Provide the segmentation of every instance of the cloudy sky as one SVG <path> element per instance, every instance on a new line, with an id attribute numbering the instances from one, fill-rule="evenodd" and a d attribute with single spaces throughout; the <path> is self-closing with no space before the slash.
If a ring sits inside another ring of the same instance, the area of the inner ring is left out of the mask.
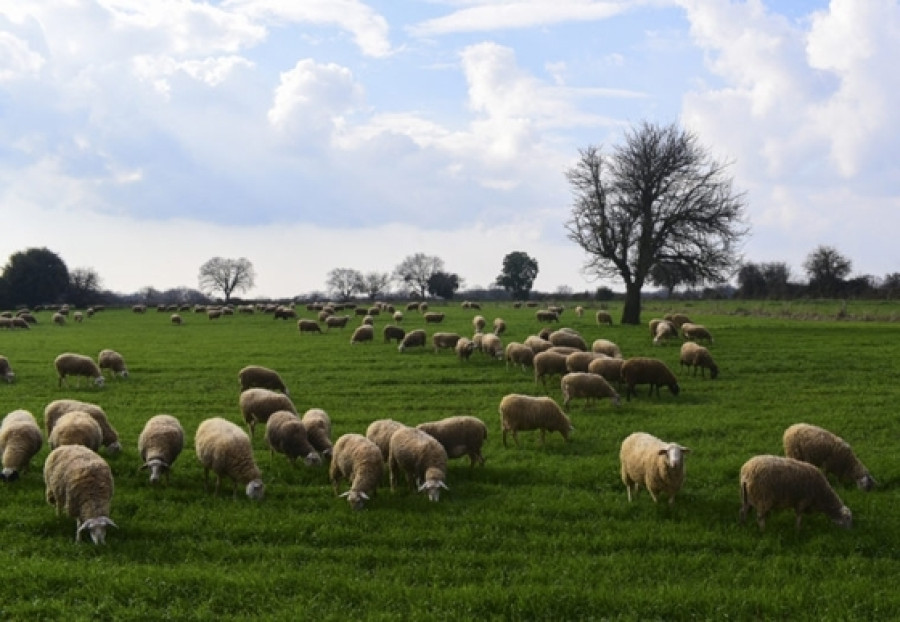
<path id="1" fill-rule="evenodd" d="M 804 257 L 819 244 L 832 245 L 853 261 L 853 275 L 900 272 L 900 70 L 900 7 L 897 0 L 605 0 L 0 0 L 0 265 L 14 252 L 41 246 L 58 253 L 70 268 L 93 268 L 108 289 L 127 294 L 145 288 L 197 287 L 199 266 L 213 256 L 249 258 L 257 270 L 257 285 L 248 295 L 279 297 L 325 289 L 326 274 L 335 267 L 388 272 L 415 251 L 437 256 L 470 287 L 487 286 L 498 276 L 506 253 L 523 250 L 540 263 L 535 289 L 592 289 L 599 284 L 581 271 L 585 256 L 564 234 L 572 199 L 564 174 L 583 146 L 616 144 L 633 123 L 678 123 L 695 132 L 715 157 L 731 161 L 736 187 L 747 194 L 747 215 L 752 232 L 743 249 L 748 261 L 784 261 L 800 281 Z"/>

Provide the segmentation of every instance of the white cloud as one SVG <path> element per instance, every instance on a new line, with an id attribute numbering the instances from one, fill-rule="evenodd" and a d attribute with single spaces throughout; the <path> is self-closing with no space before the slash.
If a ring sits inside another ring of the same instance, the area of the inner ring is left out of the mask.
<path id="1" fill-rule="evenodd" d="M 38 73 L 45 63 L 44 58 L 39 54 L 31 49 L 26 41 L 8 32 L 0 32 L 0 83 L 22 77 L 31 76 Z"/>

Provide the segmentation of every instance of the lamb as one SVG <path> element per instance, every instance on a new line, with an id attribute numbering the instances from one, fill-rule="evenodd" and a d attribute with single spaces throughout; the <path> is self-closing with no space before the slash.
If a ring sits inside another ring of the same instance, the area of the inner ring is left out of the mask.
<path id="1" fill-rule="evenodd" d="M 384 462 L 387 462 L 389 458 L 390 440 L 394 432 L 403 427 L 408 427 L 404 424 L 392 419 L 379 419 L 370 423 L 364 436 L 376 444 L 381 452 Z"/>
<path id="2" fill-rule="evenodd" d="M 665 442 L 654 436 L 643 432 L 634 432 L 624 439 L 620 447 L 621 479 L 626 488 L 629 502 L 632 502 L 632 495 L 637 493 L 641 484 L 646 488 L 654 502 L 658 502 L 658 496 L 663 493 L 667 495 L 669 505 L 673 504 L 678 491 L 682 488 L 685 476 L 684 457 L 691 450 L 676 443 Z"/>
<path id="3" fill-rule="evenodd" d="M 125 361 L 121 354 L 114 350 L 110 349 L 102 349 L 98 355 L 98 366 L 102 372 L 108 369 L 112 372 L 113 376 L 118 375 L 124 378 L 128 377 L 129 373 Z"/>
<path id="4" fill-rule="evenodd" d="M 836 524 L 845 528 L 852 527 L 852 512 L 841 500 L 818 468 L 805 462 L 791 458 L 771 455 L 757 455 L 745 462 L 740 471 L 740 493 L 741 497 L 740 522 L 744 523 L 750 508 L 754 508 L 760 530 L 764 530 L 767 516 L 771 510 L 794 509 L 796 518 L 795 525 L 799 532 L 803 513 L 823 512 Z"/>
<path id="5" fill-rule="evenodd" d="M 426 323 L 441 323 L 444 318 L 444 312 L 426 312 L 423 317 Z"/>
<path id="6" fill-rule="evenodd" d="M 416 427 L 435 438 L 444 448 L 449 459 L 469 456 L 471 467 L 477 462 L 483 466 L 485 461 L 481 452 L 483 443 L 487 439 L 488 431 L 487 427 L 482 420 L 472 416 L 459 415 L 445 418 L 437 421 L 421 423 Z"/>
<path id="7" fill-rule="evenodd" d="M 103 387 L 104 383 L 104 377 L 96 363 L 89 357 L 84 355 L 72 353 L 64 353 L 57 356 L 54 362 L 59 378 L 57 386 L 61 387 L 66 380 L 66 376 L 81 376 L 93 378 L 94 385 L 98 387 Z"/>
<path id="8" fill-rule="evenodd" d="M 11 368 L 8 358 L 4 356 L 0 355 L 0 377 L 6 380 L 7 383 L 12 383 L 15 378 L 15 374 Z"/>
<path id="9" fill-rule="evenodd" d="M 654 358 L 644 357 L 633 357 L 626 360 L 621 367 L 622 378 L 627 386 L 626 397 L 629 402 L 632 395 L 636 395 L 635 386 L 639 384 L 650 384 L 650 395 L 652 395 L 655 387 L 657 397 L 659 397 L 659 386 L 667 386 L 672 395 L 677 396 L 680 390 L 676 377 L 663 361 Z"/>
<path id="10" fill-rule="evenodd" d="M 443 332 L 435 332 L 432 336 L 432 343 L 435 354 L 440 349 L 454 349 L 461 336 L 457 333 Z"/>
<path id="11" fill-rule="evenodd" d="M 522 343 L 516 342 L 510 342 L 506 347 L 505 351 L 506 367 L 509 368 L 510 364 L 520 366 L 524 372 L 527 366 L 532 366 L 534 362 L 535 353 L 530 347 Z"/>
<path id="12" fill-rule="evenodd" d="M 554 346 L 553 344 L 537 335 L 530 335 L 525 339 L 524 344 L 531 348 L 535 354 L 545 351 Z"/>
<path id="13" fill-rule="evenodd" d="M 540 444 L 544 445 L 546 432 L 559 432 L 567 442 L 569 435 L 574 429 L 569 418 L 555 401 L 548 397 L 536 397 L 520 394 L 508 394 L 502 398 L 498 409 L 501 417 L 501 421 L 503 445 L 507 448 L 507 433 L 511 432 L 517 447 L 519 446 L 517 435 L 519 431 L 540 430 Z"/>
<path id="14" fill-rule="evenodd" d="M 240 370 L 238 376 L 242 392 L 250 388 L 263 388 L 284 393 L 285 395 L 289 395 L 289 391 L 278 372 L 267 367 L 256 365 L 247 365 Z"/>
<path id="15" fill-rule="evenodd" d="M 296 458 L 303 456 L 306 466 L 320 465 L 322 460 L 309 441 L 306 428 L 300 419 L 295 413 L 285 410 L 280 410 L 271 414 L 266 425 L 265 440 L 270 449 L 270 454 L 279 453 L 284 454 L 292 465 L 296 465 Z"/>
<path id="16" fill-rule="evenodd" d="M 709 369 L 711 379 L 716 379 L 718 375 L 718 367 L 708 349 L 693 342 L 689 341 L 683 344 L 680 351 L 680 365 L 682 368 L 686 366 L 692 369 L 692 375 L 695 375 L 698 368 L 701 370 L 701 376 L 705 378 L 705 370 Z"/>
<path id="17" fill-rule="evenodd" d="M 372 325 L 364 324 L 357 327 L 352 334 L 350 341 L 351 345 L 374 340 L 374 329 Z"/>
<path id="18" fill-rule="evenodd" d="M 620 405 L 620 396 L 615 390 L 602 376 L 586 372 L 572 372 L 563 376 L 561 380 L 561 387 L 563 398 L 563 409 L 567 408 L 570 401 L 574 398 L 585 398 L 588 405 L 595 399 L 609 398 L 615 407 Z"/>
<path id="19" fill-rule="evenodd" d="M 67 515 L 76 519 L 76 542 L 80 541 L 82 532 L 87 531 L 95 545 L 105 543 L 106 527 L 118 527 L 109 517 L 111 501 L 114 489 L 112 473 L 104 459 L 89 449 L 80 445 L 65 445 L 52 450 L 45 461 L 43 473 L 46 489 L 45 497 L 48 503 L 56 508 L 57 517 L 64 508 Z"/>
<path id="20" fill-rule="evenodd" d="M 623 358 L 620 347 L 612 341 L 605 339 L 597 339 L 592 343 L 591 350 L 592 352 L 604 354 L 612 358 Z"/>
<path id="21" fill-rule="evenodd" d="M 332 428 L 331 420 L 327 412 L 319 408 L 309 408 L 300 419 L 306 429 L 308 439 L 314 449 L 326 457 L 331 456 L 333 449 L 333 445 L 331 440 Z"/>
<path id="22" fill-rule="evenodd" d="M 314 333 L 322 333 L 321 329 L 317 321 L 309 319 L 299 319 L 297 323 L 298 330 L 301 334 L 305 332 Z"/>
<path id="23" fill-rule="evenodd" d="M 395 491 L 397 479 L 402 470 L 411 488 L 417 485 L 419 492 L 425 492 L 431 502 L 439 501 L 441 488 L 449 490 L 445 483 L 448 457 L 445 449 L 435 438 L 417 428 L 403 427 L 394 432 L 389 442 L 389 473 L 391 490 Z"/>
<path id="24" fill-rule="evenodd" d="M 486 320 L 484 316 L 480 315 L 475 315 L 472 320 L 473 327 L 475 332 L 483 332 L 486 325 Z"/>
<path id="25" fill-rule="evenodd" d="M 535 383 L 536 385 L 539 379 L 546 387 L 546 380 L 548 376 L 558 375 L 561 376 L 569 372 L 566 365 L 567 355 L 555 352 L 545 351 L 536 354 L 533 359 Z"/>
<path id="26" fill-rule="evenodd" d="M 662 345 L 665 341 L 678 337 L 678 332 L 677 328 L 673 323 L 666 320 L 661 320 L 656 326 L 656 331 L 653 338 L 653 343 L 656 345 Z"/>
<path id="27" fill-rule="evenodd" d="M 608 358 L 605 354 L 576 350 L 566 355 L 566 368 L 568 372 L 587 372 L 590 362 L 598 358 Z"/>
<path id="28" fill-rule="evenodd" d="M 239 399 L 239 405 L 244 419 L 250 431 L 250 436 L 253 437 L 256 424 L 266 424 L 271 414 L 280 410 L 285 410 L 297 414 L 297 411 L 290 397 L 280 392 L 258 387 L 252 387 L 241 392 Z"/>
<path id="29" fill-rule="evenodd" d="M 0 426 L 0 456 L 2 456 L 2 471 L 0 479 L 5 482 L 12 482 L 18 479 L 21 473 L 27 472 L 31 460 L 41 448 L 43 443 L 43 436 L 34 417 L 29 411 L 20 409 L 11 412 L 5 416 Z"/>
<path id="30" fill-rule="evenodd" d="M 587 372 L 599 375 L 609 382 L 621 385 L 622 381 L 621 368 L 625 360 L 617 358 L 601 358 L 590 361 Z"/>
<path id="31" fill-rule="evenodd" d="M 342 479 L 346 479 L 350 484 L 350 489 L 339 496 L 346 497 L 351 508 L 355 510 L 363 509 L 365 502 L 376 495 L 378 483 L 384 475 L 384 460 L 381 451 L 377 445 L 366 437 L 359 434 L 344 434 L 336 441 L 329 471 L 329 477 L 336 495 L 338 494 L 339 486 Z"/>
<path id="32" fill-rule="evenodd" d="M 138 451 L 143 463 L 140 470 L 150 470 L 149 480 L 151 484 L 158 483 L 163 475 L 167 485 L 172 465 L 180 454 L 184 446 L 184 430 L 178 419 L 168 414 L 159 414 L 148 419 L 138 438 Z"/>
<path id="33" fill-rule="evenodd" d="M 65 413 L 57 420 L 48 438 L 48 443 L 51 449 L 66 445 L 82 445 L 94 451 L 98 451 L 101 445 L 103 434 L 102 430 L 94 418 L 86 412 L 76 410 Z"/>
<path id="34" fill-rule="evenodd" d="M 460 360 L 467 361 L 475 349 L 475 342 L 465 337 L 461 337 L 457 342 L 454 348 L 456 355 Z"/>
<path id="35" fill-rule="evenodd" d="M 713 343 L 713 338 L 710 332 L 705 326 L 698 324 L 687 322 L 680 326 L 684 340 L 705 341 L 709 343 Z"/>
<path id="36" fill-rule="evenodd" d="M 426 340 L 426 334 L 424 330 L 420 329 L 411 331 L 405 335 L 398 346 L 398 351 L 403 352 L 412 347 L 424 347 Z"/>
<path id="37" fill-rule="evenodd" d="M 589 350 L 585 341 L 576 331 L 560 329 L 550 333 L 548 340 L 555 346 L 569 347 L 584 351 Z"/>
<path id="38" fill-rule="evenodd" d="M 870 491 L 876 483 L 865 466 L 857 457 L 848 443 L 842 438 L 823 428 L 811 424 L 797 423 L 787 428 L 783 435 L 783 441 L 785 456 L 809 463 L 845 482 L 855 482 L 858 488 L 865 491 Z"/>
<path id="39" fill-rule="evenodd" d="M 612 326 L 613 322 L 612 318 L 609 312 L 604 310 L 598 310 L 595 315 L 596 323 L 599 325 L 604 325 Z"/>
<path id="40" fill-rule="evenodd" d="M 504 319 L 498 317 L 493 320 L 493 333 L 498 336 L 502 335 L 506 330 L 507 327 Z"/>
<path id="41" fill-rule="evenodd" d="M 397 340 L 398 344 L 402 341 L 406 334 L 405 330 L 401 327 L 393 325 L 385 325 L 383 329 L 383 334 L 384 342 L 388 343 L 393 340 Z"/>
<path id="42" fill-rule="evenodd" d="M 60 399 L 49 403 L 44 409 L 44 424 L 48 438 L 60 417 L 66 413 L 73 411 L 87 412 L 100 426 L 102 438 L 100 444 L 110 456 L 115 455 L 121 450 L 118 433 L 110 423 L 104 410 L 99 405 L 70 399 Z"/>
<path id="43" fill-rule="evenodd" d="M 209 473 L 211 469 L 216 475 L 215 494 L 219 493 L 221 478 L 228 477 L 233 481 L 232 492 L 235 497 L 237 484 L 245 485 L 245 493 L 250 499 L 259 500 L 264 496 L 264 485 L 261 477 L 261 473 L 254 460 L 250 437 L 237 425 L 221 417 L 214 417 L 202 421 L 198 427 L 195 436 L 195 449 L 197 458 L 204 469 L 204 488 L 208 490 Z"/>
<path id="44" fill-rule="evenodd" d="M 488 333 L 483 335 L 481 342 L 481 352 L 491 358 L 500 359 L 504 359 L 504 348 L 501 339 L 496 335 L 492 333 Z"/>

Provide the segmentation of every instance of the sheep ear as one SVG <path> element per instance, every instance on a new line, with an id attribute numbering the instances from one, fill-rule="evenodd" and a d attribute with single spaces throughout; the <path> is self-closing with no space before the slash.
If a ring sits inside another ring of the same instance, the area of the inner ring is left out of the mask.
<path id="1" fill-rule="evenodd" d="M 367 501 L 369 500 L 369 496 L 365 493 L 363 492 L 361 492 L 359 493 L 362 498 Z"/>
<path id="2" fill-rule="evenodd" d="M 449 490 L 449 487 L 442 481 L 439 482 L 441 488 L 444 488 L 445 490 Z"/>
<path id="3" fill-rule="evenodd" d="M 350 495 L 350 491 L 347 491 L 339 495 L 339 498 L 344 498 L 349 496 Z"/>
<path id="4" fill-rule="evenodd" d="M 149 468 L 149 464 L 147 463 L 145 463 L 139 467 L 139 470 L 146 470 Z"/>
<path id="5" fill-rule="evenodd" d="M 684 453 L 691 453 L 691 449 L 683 446 L 680 446 L 681 451 Z"/>
<path id="6" fill-rule="evenodd" d="M 668 451 L 668 449 L 666 448 L 662 448 L 658 450 L 658 455 L 667 455 Z"/>

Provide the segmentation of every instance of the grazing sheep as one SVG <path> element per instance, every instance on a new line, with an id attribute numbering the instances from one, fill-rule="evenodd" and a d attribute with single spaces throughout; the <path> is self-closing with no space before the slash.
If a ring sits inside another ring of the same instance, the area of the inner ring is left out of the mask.
<path id="1" fill-rule="evenodd" d="M 55 312 L 52 316 L 52 323 L 63 327 L 66 323 L 66 319 L 65 315 L 59 312 Z"/>
<path id="2" fill-rule="evenodd" d="M 87 356 L 73 353 L 63 353 L 56 357 L 54 364 L 59 377 L 58 386 L 62 387 L 64 380 L 67 384 L 66 376 L 80 376 L 93 378 L 94 385 L 98 387 L 103 387 L 104 383 L 104 377 L 99 368 L 92 358 Z"/>
<path id="3" fill-rule="evenodd" d="M 333 445 L 331 440 L 332 430 L 332 425 L 331 420 L 327 412 L 319 408 L 310 408 L 304 414 L 301 419 L 306 429 L 308 439 L 315 450 L 321 453 L 324 457 L 328 457 L 332 455 Z"/>
<path id="4" fill-rule="evenodd" d="M 599 358 L 609 358 L 607 355 L 593 352 L 576 350 L 566 355 L 566 368 L 568 372 L 587 372 L 590 362 Z"/>
<path id="5" fill-rule="evenodd" d="M 567 408 L 570 401 L 575 398 L 584 398 L 589 405 L 595 399 L 609 398 L 615 407 L 620 405 L 620 396 L 615 390 L 602 376 L 586 372 L 571 372 L 561 377 L 561 387 L 563 398 L 563 408 Z"/>
<path id="6" fill-rule="evenodd" d="M 393 433 L 389 445 L 389 470 L 391 491 L 395 491 L 398 475 L 403 472 L 411 489 L 418 487 L 418 491 L 426 493 L 430 501 L 439 502 L 441 488 L 450 490 L 445 483 L 448 457 L 446 451 L 439 441 L 419 429 L 404 426 Z"/>
<path id="7" fill-rule="evenodd" d="M 484 337 L 484 333 L 480 332 L 475 332 L 473 335 L 472 340 L 474 344 L 474 349 L 480 352 L 481 350 L 482 342 Z"/>
<path id="8" fill-rule="evenodd" d="M 31 460 L 41 448 L 43 443 L 43 437 L 40 429 L 34 417 L 29 411 L 20 409 L 11 412 L 5 416 L 0 426 L 0 456 L 2 456 L 2 473 L 0 473 L 0 480 L 7 482 L 12 482 L 18 479 L 21 473 L 27 472 Z"/>
<path id="9" fill-rule="evenodd" d="M 297 414 L 297 411 L 289 396 L 279 392 L 264 388 L 252 387 L 241 392 L 239 399 L 239 405 L 244 419 L 249 429 L 252 438 L 257 424 L 265 424 L 272 413 L 283 410 Z"/>
<path id="10" fill-rule="evenodd" d="M 143 463 L 140 470 L 150 470 L 149 480 L 151 484 L 157 483 L 163 475 L 167 485 L 171 467 L 182 451 L 184 446 L 184 430 L 178 419 L 168 414 L 159 414 L 149 418 L 138 437 L 138 451 Z"/>
<path id="11" fill-rule="evenodd" d="M 629 503 L 638 491 L 641 484 L 646 488 L 654 502 L 658 502 L 658 495 L 666 493 L 669 505 L 673 504 L 677 492 L 681 489 L 685 478 L 684 455 L 691 450 L 678 444 L 663 441 L 652 435 L 640 431 L 629 435 L 623 440 L 620 450 L 621 474 L 622 483 L 626 486 Z"/>
<path id="12" fill-rule="evenodd" d="M 300 419 L 295 413 L 285 410 L 279 410 L 270 415 L 266 426 L 265 439 L 272 456 L 277 452 L 285 455 L 291 464 L 295 466 L 297 457 L 303 457 L 306 466 L 320 465 L 322 460 L 309 441 L 306 428 Z"/>
<path id="13" fill-rule="evenodd" d="M 705 341 L 709 343 L 713 343 L 713 338 L 708 330 L 705 326 L 698 324 L 687 322 L 680 326 L 683 338 L 687 340 L 700 341 Z"/>
<path id="14" fill-rule="evenodd" d="M 208 308 L 206 312 L 207 316 L 209 320 L 216 320 L 220 319 L 223 315 L 222 309 L 218 308 Z"/>
<path id="15" fill-rule="evenodd" d="M 354 331 L 351 337 L 350 343 L 353 344 L 373 341 L 374 337 L 374 329 L 372 325 L 364 324 L 357 327 Z"/>
<path id="16" fill-rule="evenodd" d="M 617 358 L 600 358 L 590 361 L 587 372 L 599 375 L 609 382 L 621 385 L 622 381 L 621 368 L 625 360 Z"/>
<path id="17" fill-rule="evenodd" d="M 45 495 L 47 502 L 55 507 L 58 517 L 63 509 L 68 516 L 76 519 L 76 542 L 80 541 L 82 532 L 87 531 L 95 545 L 105 543 L 106 527 L 118 527 L 109 517 L 111 500 L 114 488 L 112 473 L 104 459 L 89 449 L 80 445 L 65 445 L 52 450 L 45 461 L 43 473 L 46 489 Z"/>
<path id="18" fill-rule="evenodd" d="M 313 333 L 317 333 L 321 334 L 321 328 L 316 320 L 306 319 L 299 319 L 297 323 L 298 330 L 301 334 L 305 332 Z"/>
<path id="19" fill-rule="evenodd" d="M 782 436 L 785 456 L 811 464 L 834 476 L 839 480 L 845 482 L 854 482 L 860 490 L 870 491 L 876 483 L 865 466 L 857 457 L 850 446 L 844 439 L 821 427 L 803 423 L 797 423 L 787 428 Z"/>
<path id="20" fill-rule="evenodd" d="M 404 316 L 403 312 L 399 311 L 395 311 L 392 316 L 393 321 L 399 323 L 403 321 L 404 317 Z"/>
<path id="21" fill-rule="evenodd" d="M 611 315 L 608 311 L 602 310 L 598 310 L 595 315 L 596 323 L 599 325 L 604 325 L 613 326 L 613 321 Z"/>
<path id="22" fill-rule="evenodd" d="M 757 455 L 745 462 L 740 471 L 740 493 L 741 497 L 740 522 L 744 523 L 750 508 L 754 507 L 760 531 L 764 529 L 766 518 L 771 510 L 794 509 L 796 517 L 795 527 L 799 531 L 804 513 L 823 512 L 836 524 L 845 528 L 852 527 L 852 512 L 841 500 L 818 468 L 805 462 L 791 458 L 771 455 Z"/>
<path id="23" fill-rule="evenodd" d="M 666 320 L 662 320 L 657 325 L 655 334 L 653 338 L 653 344 L 657 345 L 661 345 L 665 342 L 671 339 L 677 338 L 678 334 L 678 329 L 673 323 Z"/>
<path id="24" fill-rule="evenodd" d="M 588 350 L 587 344 L 583 338 L 577 332 L 570 330 L 560 329 L 550 333 L 548 340 L 555 346 L 569 347 L 584 351 Z"/>
<path id="25" fill-rule="evenodd" d="M 484 459 L 481 452 L 483 443 L 487 439 L 488 431 L 487 426 L 478 418 L 471 416 L 460 415 L 445 418 L 437 421 L 421 423 L 416 427 L 438 440 L 444 448 L 449 459 L 469 456 L 471 467 L 477 462 L 484 466 Z"/>
<path id="26" fill-rule="evenodd" d="M 574 312 L 577 317 L 583 317 L 584 312 L 584 308 L 580 305 L 576 305 Z"/>
<path id="27" fill-rule="evenodd" d="M 605 354 L 609 357 L 619 359 L 623 358 L 620 347 L 612 341 L 605 339 L 597 339 L 592 343 L 591 350 L 592 352 Z"/>
<path id="28" fill-rule="evenodd" d="M 379 419 L 370 423 L 367 428 L 365 436 L 375 444 L 381 452 L 384 462 L 387 462 L 389 458 L 390 440 L 394 432 L 403 427 L 408 427 L 404 424 L 392 419 Z"/>
<path id="29" fill-rule="evenodd" d="M 517 447 L 519 446 L 517 435 L 519 431 L 540 430 L 540 444 L 544 445 L 546 432 L 559 432 L 567 442 L 570 432 L 574 430 L 569 418 L 555 401 L 548 397 L 536 397 L 520 394 L 508 394 L 502 398 L 498 409 L 501 417 L 501 421 L 503 445 L 507 447 L 507 433 L 511 432 Z"/>
<path id="30" fill-rule="evenodd" d="M 398 351 L 403 352 L 412 347 L 424 347 L 426 342 L 426 332 L 421 329 L 416 329 L 408 333 L 403 337 L 398 346 Z"/>
<path id="31" fill-rule="evenodd" d="M 362 321 L 362 325 L 365 325 L 374 326 L 374 316 L 368 314 L 363 317 Z"/>
<path id="32" fill-rule="evenodd" d="M 107 369 L 111 371 L 113 376 L 118 375 L 124 378 L 128 377 L 129 373 L 125 361 L 121 354 L 114 350 L 108 349 L 102 349 L 98 355 L 98 366 L 102 372 Z"/>
<path id="33" fill-rule="evenodd" d="M 708 349 L 693 342 L 689 341 L 683 344 L 680 351 L 680 366 L 692 368 L 692 375 L 695 375 L 698 368 L 701 370 L 701 376 L 705 378 L 705 370 L 710 369 L 710 379 L 716 379 L 718 375 L 718 367 L 714 361 Z"/>
<path id="34" fill-rule="evenodd" d="M 396 340 L 399 344 L 406 335 L 405 329 L 397 325 L 384 325 L 383 332 L 384 343 L 388 343 L 393 340 Z"/>
<path id="35" fill-rule="evenodd" d="M 473 328 L 475 332 L 483 332 L 486 326 L 486 318 L 481 315 L 475 315 L 472 320 Z"/>
<path id="36" fill-rule="evenodd" d="M 510 364 L 520 366 L 524 372 L 528 366 L 533 366 L 535 354 L 533 350 L 528 346 L 522 343 L 516 342 L 510 342 L 505 349 L 505 353 L 506 367 L 509 368 Z"/>
<path id="37" fill-rule="evenodd" d="M 481 345 L 481 352 L 491 358 L 503 360 L 504 356 L 504 348 L 500 338 L 492 333 L 487 333 L 482 336 Z"/>
<path id="38" fill-rule="evenodd" d="M 660 323 L 664 321 L 663 319 L 659 318 L 654 318 L 648 321 L 648 325 L 651 339 L 655 338 L 657 329 Z"/>
<path id="39" fill-rule="evenodd" d="M 98 451 L 101 445 L 103 433 L 99 424 L 89 413 L 75 410 L 65 413 L 58 419 L 48 437 L 48 444 L 51 449 L 64 445 L 71 445 L 76 444 L 85 446 L 94 451 Z"/>
<path id="40" fill-rule="evenodd" d="M 345 434 L 338 438 L 335 444 L 329 472 L 329 477 L 336 495 L 338 495 L 340 481 L 345 478 L 350 484 L 350 489 L 339 496 L 346 497 L 351 508 L 355 510 L 363 509 L 365 502 L 376 495 L 378 482 L 382 479 L 384 470 L 384 460 L 381 451 L 377 445 L 366 437 L 359 434 Z"/>
<path id="41" fill-rule="evenodd" d="M 181 316 L 177 313 L 173 313 L 170 317 L 170 320 L 173 325 L 181 325 L 183 324 L 183 320 Z"/>
<path id="42" fill-rule="evenodd" d="M 456 355 L 460 360 L 467 361 L 475 349 L 475 342 L 465 337 L 461 337 L 457 342 L 454 348 Z"/>
<path id="43" fill-rule="evenodd" d="M 493 333 L 498 336 L 502 335 L 506 330 L 507 326 L 505 320 L 498 317 L 493 320 Z"/>
<path id="44" fill-rule="evenodd" d="M 435 354 L 440 349 L 454 349 L 461 337 L 458 333 L 440 332 L 435 332 L 432 336 L 432 343 Z"/>
<path id="45" fill-rule="evenodd" d="M 95 404 L 69 399 L 58 399 L 48 404 L 44 411 L 44 423 L 48 439 L 60 417 L 68 412 L 77 411 L 88 413 L 97 423 L 100 427 L 102 436 L 100 445 L 106 448 L 106 452 L 111 455 L 117 454 L 121 449 L 118 433 L 110 423 L 106 414 L 101 407 Z"/>
<path id="46" fill-rule="evenodd" d="M 445 314 L 442 312 L 426 312 L 423 317 L 426 323 L 439 323 L 443 322 Z"/>
<path id="47" fill-rule="evenodd" d="M 349 321 L 350 317 L 349 315 L 343 315 L 339 316 L 335 315 L 329 315 L 325 318 L 325 322 L 327 329 L 334 328 L 345 328 Z"/>
<path id="48" fill-rule="evenodd" d="M 546 310 L 539 310 L 535 312 L 535 317 L 538 322 L 559 322 L 559 315 L 554 311 L 544 309 Z"/>
<path id="49" fill-rule="evenodd" d="M 423 301 L 419 303 L 418 303 L 417 307 L 416 307 L 420 314 L 425 314 L 428 309 L 428 303 L 424 301 Z"/>
<path id="50" fill-rule="evenodd" d="M 663 319 L 672 323 L 675 327 L 679 329 L 686 323 L 691 323 L 691 321 L 687 315 L 680 313 L 674 313 L 672 314 L 666 314 Z"/>
<path id="51" fill-rule="evenodd" d="M 251 499 L 258 500 L 264 497 L 264 485 L 261 478 L 261 473 L 254 460 L 250 437 L 237 425 L 223 418 L 215 417 L 202 421 L 198 427 L 195 436 L 195 449 L 197 458 L 204 469 L 204 488 L 208 490 L 209 472 L 213 471 L 216 475 L 215 494 L 218 495 L 222 477 L 229 477 L 233 483 L 233 496 L 236 496 L 236 488 L 238 484 L 245 485 L 245 493 Z"/>
<path id="52" fill-rule="evenodd" d="M 538 353 L 534 356 L 533 363 L 534 367 L 535 385 L 540 380 L 545 387 L 547 376 L 557 375 L 562 376 L 568 373 L 566 362 L 568 355 L 556 352 L 547 351 Z"/>
<path id="53" fill-rule="evenodd" d="M 530 335 L 525 339 L 524 344 L 532 349 L 535 355 L 546 350 L 554 346 L 551 342 L 536 335 Z"/>
<path id="54" fill-rule="evenodd" d="M 626 397 L 629 402 L 631 396 L 636 395 L 635 386 L 641 384 L 650 384 L 649 396 L 653 394 L 655 388 L 656 394 L 659 398 L 659 386 L 668 386 L 672 395 L 677 396 L 680 390 L 676 377 L 663 361 L 654 358 L 644 357 L 633 357 L 626 360 L 621 367 L 622 378 L 627 386 Z"/>
<path id="55" fill-rule="evenodd" d="M 238 377 L 242 392 L 250 388 L 263 388 L 284 393 L 285 395 L 289 395 L 289 391 L 281 377 L 277 371 L 263 366 L 255 365 L 250 365 L 243 367 L 239 372 Z"/>
<path id="56" fill-rule="evenodd" d="M 11 368 L 8 358 L 4 356 L 0 355 L 0 377 L 6 380 L 7 383 L 12 383 L 15 378 L 15 374 Z"/>

